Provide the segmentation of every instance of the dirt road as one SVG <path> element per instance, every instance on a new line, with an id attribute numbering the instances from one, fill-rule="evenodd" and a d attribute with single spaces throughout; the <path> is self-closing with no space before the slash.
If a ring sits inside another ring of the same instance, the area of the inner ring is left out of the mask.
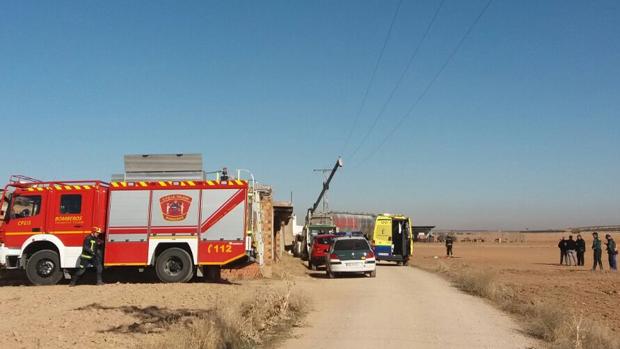
<path id="1" fill-rule="evenodd" d="M 313 278 L 302 280 L 298 283 L 312 299 L 314 309 L 305 321 L 306 326 L 296 329 L 292 338 L 282 344 L 281 348 L 356 348 L 523 348 L 538 347 L 537 343 L 521 334 L 516 324 L 508 317 L 480 299 L 464 294 L 450 286 L 448 282 L 435 275 L 414 268 L 386 265 L 378 267 L 377 278 L 350 277 L 333 280 L 325 279 L 322 273 L 312 274 Z"/>

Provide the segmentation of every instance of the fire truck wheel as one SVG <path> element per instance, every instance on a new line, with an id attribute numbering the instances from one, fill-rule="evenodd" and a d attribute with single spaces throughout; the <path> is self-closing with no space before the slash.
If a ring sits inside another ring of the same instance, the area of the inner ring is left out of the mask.
<path id="1" fill-rule="evenodd" d="M 196 268 L 192 266 L 190 273 L 189 272 L 185 280 L 181 281 L 184 282 L 188 282 L 192 281 L 194 277 L 196 274 Z"/>
<path id="2" fill-rule="evenodd" d="M 166 250 L 160 254 L 157 258 L 155 267 L 157 276 L 160 281 L 167 283 L 176 283 L 188 281 L 192 274 L 193 270 L 193 264 L 189 253 L 180 248 L 174 247 Z"/>
<path id="3" fill-rule="evenodd" d="M 37 285 L 53 285 L 58 283 L 63 277 L 63 273 L 60 267 L 59 255 L 54 250 L 40 250 L 31 255 L 27 260 L 26 269 L 27 277 L 32 284 Z"/>
<path id="4" fill-rule="evenodd" d="M 218 266 L 206 266 L 205 269 L 206 280 L 213 282 L 217 282 L 221 281 L 221 268 Z"/>

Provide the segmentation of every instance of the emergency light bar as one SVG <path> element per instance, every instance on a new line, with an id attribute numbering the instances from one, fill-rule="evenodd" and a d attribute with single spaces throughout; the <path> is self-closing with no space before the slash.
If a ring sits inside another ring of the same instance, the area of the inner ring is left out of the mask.
<path id="1" fill-rule="evenodd" d="M 334 235 L 338 237 L 365 237 L 363 233 L 360 231 L 353 231 L 351 232 L 336 232 Z"/>

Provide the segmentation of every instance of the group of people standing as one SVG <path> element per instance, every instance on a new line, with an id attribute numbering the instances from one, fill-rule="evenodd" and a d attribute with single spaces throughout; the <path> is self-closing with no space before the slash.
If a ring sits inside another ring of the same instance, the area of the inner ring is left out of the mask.
<path id="1" fill-rule="evenodd" d="M 584 266 L 584 258 L 586 250 L 586 242 L 579 233 L 574 241 L 572 234 L 567 240 L 564 236 L 559 242 L 558 245 L 561 251 L 560 264 L 580 266 Z M 618 252 L 616 247 L 616 243 L 610 234 L 606 234 L 605 239 L 606 251 L 608 255 L 609 267 L 611 271 L 617 271 L 617 256 Z M 593 252 L 593 259 L 594 263 L 592 268 L 593 272 L 598 267 L 603 271 L 602 260 L 602 243 L 598 236 L 597 232 L 592 233 L 593 239 L 591 248 Z"/>

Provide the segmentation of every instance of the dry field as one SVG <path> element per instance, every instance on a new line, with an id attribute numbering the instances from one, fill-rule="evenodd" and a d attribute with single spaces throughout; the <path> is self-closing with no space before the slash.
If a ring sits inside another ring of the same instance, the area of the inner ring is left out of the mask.
<path id="1" fill-rule="evenodd" d="M 114 282 L 109 274 L 103 277 L 109 283 L 103 286 L 86 285 L 70 288 L 66 284 L 53 286 L 23 286 L 23 278 L 6 276 L 0 279 L 0 313 L 3 319 L 0 325 L 0 348 L 71 348 L 79 346 L 93 348 L 201 348 L 254 347 L 272 337 L 278 328 L 293 325 L 303 309 L 299 295 L 290 293 L 293 288 L 289 281 L 278 279 L 267 279 L 216 284 L 197 281 L 186 284 L 160 284 L 143 277 L 134 283 Z M 84 283 L 94 283 L 92 272 Z"/>
<path id="2" fill-rule="evenodd" d="M 578 315 L 610 329 L 613 337 L 620 338 L 620 273 L 612 273 L 608 271 L 607 256 L 603 254 L 605 272 L 591 272 L 592 262 L 592 250 L 586 251 L 584 267 L 559 266 L 559 251 L 557 244 L 563 234 L 538 234 L 528 233 L 523 235 L 525 241 L 520 243 L 509 243 L 499 244 L 494 242 L 494 237 L 482 243 L 458 242 L 454 244 L 454 258 L 445 258 L 445 246 L 440 243 L 418 243 L 415 248 L 413 264 L 428 270 L 440 271 L 451 270 L 457 273 L 466 270 L 478 272 L 484 271 L 500 285 L 505 286 L 514 291 L 514 298 L 520 304 L 546 304 Z M 584 234 L 588 248 L 591 244 L 591 236 Z M 614 234 L 619 241 L 620 234 Z"/>

